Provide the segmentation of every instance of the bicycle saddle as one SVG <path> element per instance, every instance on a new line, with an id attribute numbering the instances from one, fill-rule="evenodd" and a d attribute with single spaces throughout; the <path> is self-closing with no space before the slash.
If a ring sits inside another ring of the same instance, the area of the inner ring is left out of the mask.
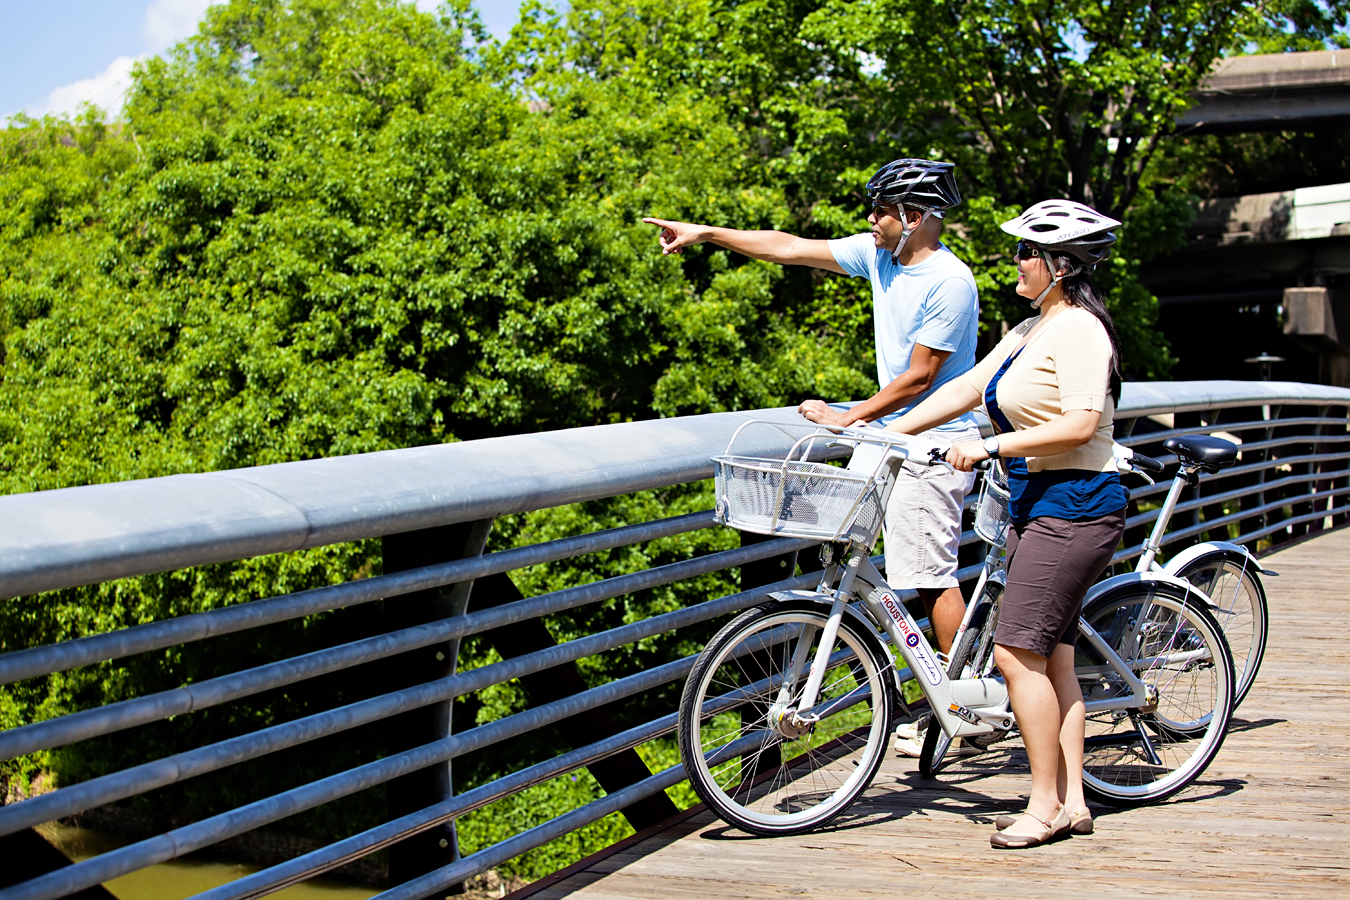
<path id="1" fill-rule="evenodd" d="M 1211 436 L 1183 436 L 1168 438 L 1163 445 L 1166 449 L 1174 453 L 1184 462 L 1214 470 L 1232 465 L 1236 461 L 1238 446 L 1229 441 Z"/>

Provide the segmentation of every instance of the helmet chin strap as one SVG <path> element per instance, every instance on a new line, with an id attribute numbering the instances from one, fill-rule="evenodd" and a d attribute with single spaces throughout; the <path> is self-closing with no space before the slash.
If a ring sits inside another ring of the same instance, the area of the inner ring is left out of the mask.
<path id="1" fill-rule="evenodd" d="M 908 226 L 907 216 L 902 214 L 902 234 L 896 248 L 891 257 L 894 264 L 899 265 L 899 258 L 908 240 L 913 233 L 923 226 L 928 219 L 935 214 L 933 210 L 922 210 L 920 222 L 912 228 Z"/>
<path id="2" fill-rule="evenodd" d="M 1048 295 L 1064 278 L 1076 275 L 1083 271 L 1083 265 L 1062 274 L 1053 275 L 1051 281 L 1031 303 L 1032 310 L 1039 310 L 1043 302 Z M 1047 259 L 1047 269 L 1049 269 L 1049 264 Z"/>

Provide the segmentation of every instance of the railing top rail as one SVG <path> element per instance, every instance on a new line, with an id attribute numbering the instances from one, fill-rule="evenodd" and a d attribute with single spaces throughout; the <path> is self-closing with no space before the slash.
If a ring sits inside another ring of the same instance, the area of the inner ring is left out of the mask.
<path id="1" fill-rule="evenodd" d="M 1350 389 L 1293 382 L 1229 381 L 1215 380 L 1184 382 L 1134 382 L 1123 385 L 1121 402 L 1116 414 L 1117 418 L 1145 416 L 1235 407 L 1284 404 L 1299 405 L 1336 405 L 1350 403 Z"/>
<path id="2" fill-rule="evenodd" d="M 806 423 L 790 408 L 653 420 L 388 451 L 209 473 L 180 475 L 0 497 L 0 598 L 148 573 L 302 549 L 577 502 L 703 479 L 712 475 L 710 457 L 722 451 L 737 428 L 753 417 L 782 425 L 749 428 L 737 444 L 749 455 L 782 455 Z M 1210 381 L 1125 384 L 1118 418 L 1262 404 L 1350 404 L 1350 390 L 1298 383 Z"/>
<path id="3" fill-rule="evenodd" d="M 0 497 L 0 597 L 11 597 L 117 578 L 302 549 L 577 502 L 698 480 L 711 475 L 710 456 L 722 451 L 737 428 L 752 418 L 784 423 L 746 429 L 739 442 L 751 454 L 782 455 L 808 424 L 791 408 L 653 420 L 427 446 L 199 474 L 187 474 Z"/>

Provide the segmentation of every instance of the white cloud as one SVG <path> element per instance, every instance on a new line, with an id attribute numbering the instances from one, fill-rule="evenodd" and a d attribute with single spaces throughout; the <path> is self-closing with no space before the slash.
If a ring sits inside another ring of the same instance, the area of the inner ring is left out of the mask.
<path id="1" fill-rule="evenodd" d="M 126 92 L 130 85 L 131 70 L 138 58 L 121 55 L 96 76 L 53 89 L 41 103 L 28 106 L 26 113 L 36 117 L 48 114 L 74 114 L 82 103 L 88 102 L 100 107 L 114 116 L 120 111 Z"/>
<path id="2" fill-rule="evenodd" d="M 145 11 L 142 29 L 144 38 L 153 52 L 158 52 L 195 33 L 208 6 L 212 5 L 213 0 L 153 0 Z"/>

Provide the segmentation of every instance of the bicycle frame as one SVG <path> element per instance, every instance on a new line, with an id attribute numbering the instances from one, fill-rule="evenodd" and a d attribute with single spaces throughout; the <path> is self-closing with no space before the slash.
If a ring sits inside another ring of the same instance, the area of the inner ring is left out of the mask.
<path id="1" fill-rule="evenodd" d="M 1279 574 L 1263 567 L 1249 549 L 1241 545 L 1225 541 L 1210 541 L 1188 546 L 1162 566 L 1157 565 L 1156 558 L 1161 549 L 1163 538 L 1184 488 L 1198 479 L 1199 467 L 1186 466 L 1179 469 L 1174 478 L 1149 538 L 1144 542 L 1143 550 L 1135 569 L 1136 573 L 1157 572 L 1176 573 L 1196 558 L 1214 550 L 1227 551 L 1241 555 L 1244 559 L 1244 565 L 1249 565 L 1261 575 L 1274 576 Z"/>
<path id="2" fill-rule="evenodd" d="M 830 611 L 806 675 L 806 682 L 791 715 L 794 726 L 808 726 L 821 718 L 814 709 L 840 623 L 850 604 L 859 599 L 870 618 L 888 637 L 916 679 L 943 731 L 954 738 L 1010 729 L 1015 722 L 1004 681 L 990 677 L 953 680 L 895 592 L 871 563 L 868 553 L 877 536 L 874 532 L 864 541 L 849 541 L 843 561 L 836 565 L 829 560 L 816 593 L 790 592 L 790 597 L 808 597 L 830 605 Z M 841 428 L 841 439 L 860 441 L 848 468 L 871 471 L 874 477 L 884 479 L 881 500 L 883 510 L 899 468 L 912 454 L 920 463 L 924 454 L 910 451 L 932 450 L 927 442 L 916 437 Z M 1095 630 L 1080 618 L 1079 631 L 1130 689 L 1128 695 L 1089 702 L 1087 711 L 1124 710 L 1147 704 L 1148 688 Z M 804 633 L 798 640 L 778 695 L 778 707 L 786 714 L 815 633 Z M 990 549 L 975 595 L 1003 568 L 1003 555 L 1000 548 Z M 808 456 L 814 440 L 823 435 L 814 435 L 796 442 L 803 456 Z M 968 626 L 974 603 L 968 605 L 957 639 Z M 874 445 L 874 452 L 858 453 L 864 444 Z M 840 575 L 837 588 L 830 589 L 836 574 Z M 870 587 L 864 592 L 856 589 L 859 583 Z"/>
<path id="3" fill-rule="evenodd" d="M 871 589 L 856 593 L 874 626 L 882 628 L 918 682 L 937 721 L 950 737 L 964 737 L 1011 729 L 1015 722 L 1003 680 L 987 677 L 952 680 L 911 615 L 868 558 L 865 547 L 854 545 L 842 566 L 828 568 L 817 593 L 791 592 L 793 598 L 811 597 L 832 605 L 817 654 L 826 658 L 813 660 L 806 684 L 798 701 L 797 724 L 810 724 L 821 678 L 838 625 L 855 594 L 854 587 L 859 581 Z M 1148 688 L 1094 629 L 1080 618 L 1079 631 L 1129 688 L 1128 695 L 1085 702 L 1088 713 L 1135 708 L 1148 703 Z M 807 635 L 800 639 L 780 693 L 784 703 L 795 685 L 793 674 L 801 672 L 805 647 L 815 636 Z M 1002 553 L 990 553 L 981 576 L 981 586 L 1001 572 Z M 1144 576 L 1129 574 L 1100 583 L 1089 592 L 1089 600 L 1127 580 L 1147 580 Z M 828 586 L 837 567 L 845 571 L 838 588 L 831 592 Z M 957 637 L 968 627 L 974 603 L 969 604 Z M 1147 577 L 1186 584 L 1167 575 Z"/>

